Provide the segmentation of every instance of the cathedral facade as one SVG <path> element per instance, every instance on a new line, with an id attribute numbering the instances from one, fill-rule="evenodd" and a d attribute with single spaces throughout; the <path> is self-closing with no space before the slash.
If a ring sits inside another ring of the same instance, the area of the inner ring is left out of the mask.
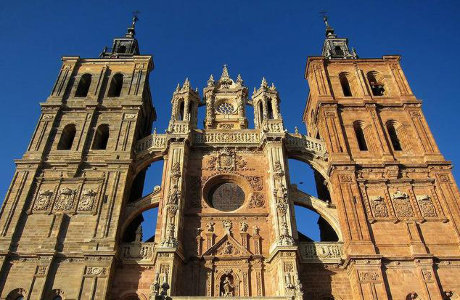
<path id="1" fill-rule="evenodd" d="M 149 74 L 154 68 L 152 56 L 139 54 L 134 22 L 124 37 L 114 39 L 112 49 L 104 49 L 99 58 L 65 57 L 50 96 L 41 106 L 40 118 L 24 156 L 16 161 L 17 168 L 0 211 L 0 299 L 114 299 L 118 300 L 177 299 L 223 297 L 324 300 L 329 299 L 460 299 L 460 193 L 451 172 L 451 165 L 439 151 L 421 109 L 421 102 L 413 93 L 400 66 L 400 57 L 359 58 L 346 39 L 338 37 L 326 21 L 326 36 L 321 56 L 308 57 L 305 72 L 310 90 L 303 115 L 308 134 L 290 133 L 284 127 L 279 94 L 275 86 L 265 80 L 250 94 L 240 75 L 232 78 L 225 65 L 219 78 L 210 77 L 201 95 L 187 80 L 172 93 L 170 122 L 165 133 L 151 132 L 156 116 L 149 85 Z M 288 158 L 307 163 L 314 171 L 319 197 L 306 194 L 290 182 Z M 320 214 L 321 242 L 314 242 L 297 231 L 294 205 L 310 209 Z M 147 167 L 161 159 L 164 163 L 161 184 L 146 196 L 142 195 Z M 154 239 L 142 241 L 142 212 L 157 207 L 158 215 Z M 254 109 L 254 128 L 249 128 L 246 112 L 248 108 Z M 198 107 L 205 109 L 203 127 L 198 124 Z"/>

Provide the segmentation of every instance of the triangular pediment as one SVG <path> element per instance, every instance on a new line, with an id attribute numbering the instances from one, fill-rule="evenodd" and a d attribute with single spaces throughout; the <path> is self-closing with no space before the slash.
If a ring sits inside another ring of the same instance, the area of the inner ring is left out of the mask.
<path id="1" fill-rule="evenodd" d="M 223 257 L 223 258 L 227 257 L 229 258 L 234 257 L 249 256 L 254 255 L 231 235 L 227 233 L 226 235 L 225 235 L 203 254 L 203 256 L 212 256 Z"/>

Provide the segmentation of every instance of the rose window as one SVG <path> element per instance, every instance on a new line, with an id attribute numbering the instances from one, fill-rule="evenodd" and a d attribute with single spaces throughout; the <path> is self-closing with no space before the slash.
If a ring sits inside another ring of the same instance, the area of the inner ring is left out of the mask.
<path id="1" fill-rule="evenodd" d="M 217 112 L 221 113 L 222 114 L 228 115 L 229 114 L 233 114 L 235 109 L 233 105 L 225 102 L 226 103 L 221 103 L 217 108 Z"/>
<path id="2" fill-rule="evenodd" d="M 216 186 L 210 191 L 209 196 L 210 203 L 213 208 L 223 211 L 232 211 L 238 209 L 243 203 L 245 199 L 245 195 L 243 190 L 237 184 L 230 182 L 224 182 Z"/>

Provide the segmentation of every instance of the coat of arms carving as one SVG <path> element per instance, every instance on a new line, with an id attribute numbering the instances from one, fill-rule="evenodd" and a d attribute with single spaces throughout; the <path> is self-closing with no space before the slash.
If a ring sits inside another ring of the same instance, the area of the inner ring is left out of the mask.
<path id="1" fill-rule="evenodd" d="M 44 191 L 40 191 L 34 205 L 34 210 L 47 210 L 49 207 L 51 202 L 51 198 L 53 194 L 54 193 L 50 190 L 46 190 Z"/>
<path id="2" fill-rule="evenodd" d="M 55 204 L 54 209 L 58 211 L 71 211 L 74 206 L 74 201 L 76 193 L 76 190 L 72 189 L 65 187 L 67 188 L 62 188 L 59 193 L 58 198 Z"/>
<path id="3" fill-rule="evenodd" d="M 78 210 L 83 211 L 91 211 L 93 207 L 97 193 L 97 192 L 92 189 L 88 189 L 90 190 L 84 190 L 80 199 L 80 201 L 78 205 Z"/>

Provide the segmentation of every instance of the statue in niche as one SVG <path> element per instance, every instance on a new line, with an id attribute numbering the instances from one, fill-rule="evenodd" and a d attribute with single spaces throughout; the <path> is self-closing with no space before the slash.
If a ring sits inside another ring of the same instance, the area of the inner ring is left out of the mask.
<path id="1" fill-rule="evenodd" d="M 234 296 L 234 292 L 233 277 L 231 274 L 225 274 L 221 277 L 220 292 L 220 296 L 227 297 L 232 297 Z"/>

